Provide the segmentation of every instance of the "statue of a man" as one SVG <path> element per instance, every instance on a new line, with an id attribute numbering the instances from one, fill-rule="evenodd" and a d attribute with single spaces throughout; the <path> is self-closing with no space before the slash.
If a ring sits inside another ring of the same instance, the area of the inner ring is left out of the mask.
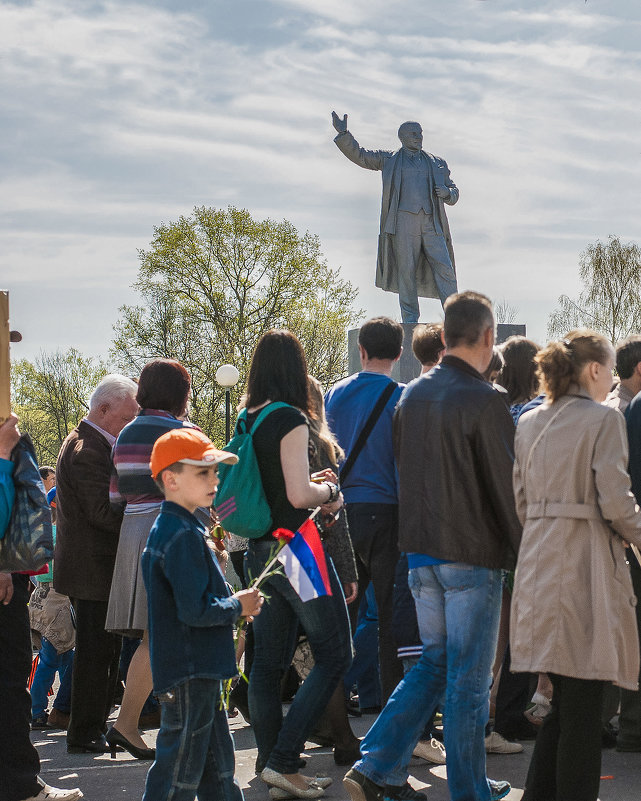
<path id="1" fill-rule="evenodd" d="M 404 122 L 397 131 L 402 147 L 395 152 L 383 150 L 364 150 L 347 129 L 347 114 L 342 119 L 332 111 L 333 124 L 338 133 L 334 141 L 344 155 L 362 168 L 382 171 L 383 190 L 376 278 L 376 285 L 384 290 L 398 293 L 403 323 L 417 323 L 419 318 L 418 296 L 440 298 L 441 302 L 457 291 L 454 257 L 449 227 L 443 204 L 454 205 L 459 197 L 458 189 L 451 179 L 447 164 L 443 159 L 422 150 L 422 129 L 418 122 Z"/>

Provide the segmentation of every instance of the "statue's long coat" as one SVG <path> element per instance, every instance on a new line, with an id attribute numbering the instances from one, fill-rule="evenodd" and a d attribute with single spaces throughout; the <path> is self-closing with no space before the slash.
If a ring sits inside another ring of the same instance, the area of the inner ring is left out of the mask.
<path id="1" fill-rule="evenodd" d="M 398 293 L 398 271 L 391 237 L 395 235 L 400 192 L 402 160 L 402 148 L 395 152 L 383 150 L 374 151 L 362 149 L 348 130 L 336 136 L 334 141 L 343 154 L 352 161 L 363 168 L 382 171 L 383 187 L 376 278 L 376 286 L 386 291 Z M 443 204 L 454 205 L 459 197 L 458 189 L 451 179 L 449 169 L 444 159 L 422 150 L 430 165 L 429 178 L 429 189 L 434 211 L 434 225 L 437 232 L 444 235 L 454 271 L 455 264 L 449 225 Z M 422 249 L 417 270 L 417 293 L 419 297 L 438 298 L 439 296 L 430 266 Z M 443 200 L 434 191 L 437 184 L 449 188 L 451 198 Z"/>

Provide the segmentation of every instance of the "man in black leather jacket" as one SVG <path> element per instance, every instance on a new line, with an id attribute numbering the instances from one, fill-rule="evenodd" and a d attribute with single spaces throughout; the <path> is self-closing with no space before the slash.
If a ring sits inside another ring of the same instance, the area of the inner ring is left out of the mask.
<path id="1" fill-rule="evenodd" d="M 509 784 L 486 779 L 484 735 L 489 713 L 489 689 L 497 636 L 501 596 L 501 570 L 514 567 L 522 530 L 515 511 L 512 483 L 514 424 L 503 399 L 480 375 L 490 363 L 494 341 L 494 318 L 490 300 L 478 293 L 466 292 L 449 297 L 445 304 L 444 338 L 447 351 L 440 365 L 406 386 L 394 418 L 394 441 L 400 481 L 399 514 L 399 547 L 408 554 L 409 586 L 414 597 L 423 650 L 418 664 L 408 673 L 361 744 L 363 757 L 345 777 L 345 785 L 354 801 L 371 800 L 378 786 L 385 785 L 385 799 L 404 798 L 408 772 L 403 757 L 408 757 L 444 692 L 446 715 L 445 738 L 450 796 L 454 800 L 489 797 L 495 800 L 509 793 Z"/>

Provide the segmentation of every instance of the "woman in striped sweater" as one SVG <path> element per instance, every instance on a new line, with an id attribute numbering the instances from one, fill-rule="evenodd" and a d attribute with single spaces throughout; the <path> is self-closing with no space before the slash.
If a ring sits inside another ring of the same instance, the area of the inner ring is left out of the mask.
<path id="1" fill-rule="evenodd" d="M 147 601 L 140 566 L 140 558 L 163 498 L 151 477 L 149 465 L 151 452 L 156 439 L 171 429 L 193 425 L 181 419 L 186 411 L 191 383 L 189 374 L 179 362 L 166 359 L 156 359 L 146 364 L 141 373 L 136 398 L 141 408 L 137 417 L 122 430 L 113 449 L 114 472 L 110 489 L 111 504 L 126 504 L 114 570 L 106 622 L 106 630 L 141 640 L 128 669 L 124 694 L 118 717 L 106 737 L 110 745 L 123 747 L 138 759 L 154 759 L 155 753 L 143 740 L 138 729 L 139 716 L 152 687 L 147 628 Z"/>

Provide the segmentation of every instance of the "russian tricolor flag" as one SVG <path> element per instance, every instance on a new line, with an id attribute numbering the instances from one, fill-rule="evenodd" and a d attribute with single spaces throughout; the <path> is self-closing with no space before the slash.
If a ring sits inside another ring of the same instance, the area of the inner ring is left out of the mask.
<path id="1" fill-rule="evenodd" d="M 318 530 L 313 519 L 308 518 L 293 535 L 282 528 L 273 533 L 275 537 L 287 538 L 288 542 L 277 555 L 277 559 L 282 563 L 284 572 L 297 593 L 303 602 L 326 595 L 332 595 L 325 555 Z"/>

